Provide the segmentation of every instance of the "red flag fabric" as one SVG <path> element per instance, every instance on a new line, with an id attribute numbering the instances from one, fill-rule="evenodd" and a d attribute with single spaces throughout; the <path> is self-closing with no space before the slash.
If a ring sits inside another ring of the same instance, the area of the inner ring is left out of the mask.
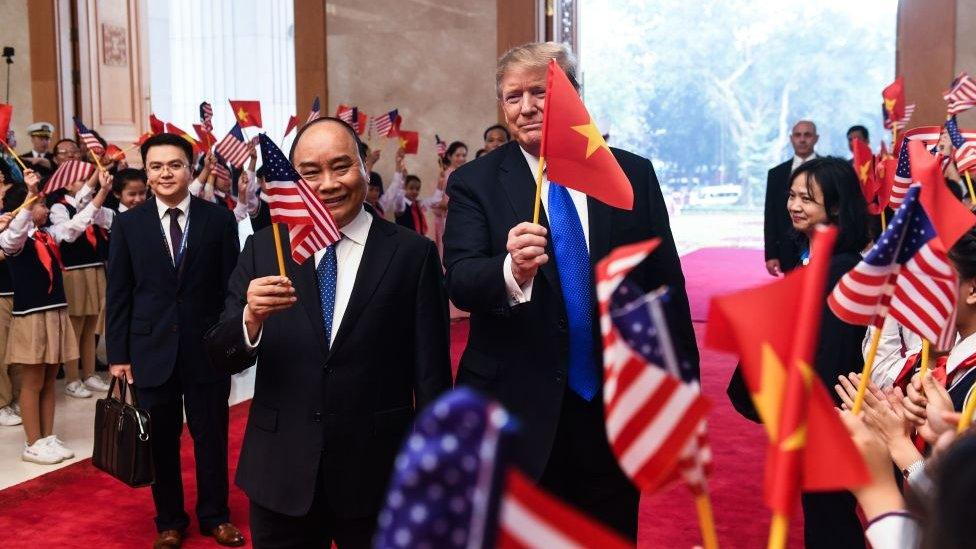
<path id="1" fill-rule="evenodd" d="M 12 105 L 0 103 L 0 140 L 7 141 L 9 129 L 13 109 Z"/>
<path id="2" fill-rule="evenodd" d="M 819 332 L 825 292 L 825 283 L 837 229 L 819 229 L 813 242 L 809 266 L 793 271 L 778 282 L 712 299 L 705 344 L 713 348 L 733 352 L 740 356 L 743 376 L 770 439 L 770 448 L 767 459 L 765 496 L 768 505 L 777 513 L 789 515 L 800 491 L 827 491 L 853 488 L 869 482 L 870 474 L 834 408 L 832 399 L 812 368 L 815 346 Z M 792 312 L 784 317 L 784 309 Z"/>
<path id="3" fill-rule="evenodd" d="M 177 135 L 183 138 L 191 144 L 195 153 L 201 153 L 206 152 L 206 149 L 190 134 L 171 123 L 167 123 L 166 128 L 167 132 Z"/>
<path id="4" fill-rule="evenodd" d="M 251 127 L 263 127 L 260 102 L 253 100 L 228 100 L 238 122 L 242 128 Z"/>
<path id="5" fill-rule="evenodd" d="M 633 188 L 568 78 L 555 61 L 550 59 L 548 73 L 541 150 L 540 154 L 545 160 L 549 180 L 584 193 L 614 207 L 629 210 L 633 207 Z"/>
<path id="6" fill-rule="evenodd" d="M 42 191 L 43 194 L 48 195 L 76 181 L 87 180 L 94 172 L 97 167 L 93 164 L 79 160 L 69 160 L 59 165 L 56 171 L 47 181 Z"/>
<path id="7" fill-rule="evenodd" d="M 284 134 L 285 137 L 293 130 L 297 128 L 300 122 L 298 117 L 292 114 L 289 118 Z"/>
<path id="8" fill-rule="evenodd" d="M 916 141 L 908 143 L 911 161 L 912 179 L 922 185 L 919 198 L 936 231 L 943 248 L 947 251 L 976 223 L 976 216 L 952 194 L 947 187 L 937 158 L 931 154 L 923 143 Z"/>
<path id="9" fill-rule="evenodd" d="M 154 135 L 156 135 L 152 132 L 147 132 L 141 135 L 140 135 L 138 139 L 133 143 L 136 145 L 140 146 L 148 139 Z"/>
<path id="10" fill-rule="evenodd" d="M 904 87 L 904 78 L 900 75 L 894 82 L 885 88 L 882 92 L 884 111 L 888 114 L 887 118 L 893 121 L 901 121 L 905 116 L 906 101 Z"/>
<path id="11" fill-rule="evenodd" d="M 125 160 L 125 152 L 123 151 L 117 146 L 113 144 L 109 144 L 106 149 L 102 158 L 110 162 L 121 160 Z"/>
<path id="12" fill-rule="evenodd" d="M 193 124 L 193 127 L 200 143 L 204 150 L 207 150 L 217 142 L 215 137 L 203 124 Z"/>
<path id="13" fill-rule="evenodd" d="M 501 549 L 546 549 L 560 547 L 589 547 L 605 549 L 625 549 L 633 546 L 598 522 L 590 518 L 537 487 L 527 477 L 513 468 L 507 474 L 506 487 L 500 505 L 497 545 Z"/>
<path id="14" fill-rule="evenodd" d="M 419 149 L 419 133 L 415 131 L 399 130 L 398 132 L 399 144 L 399 148 L 403 150 L 407 154 L 417 154 Z"/>
<path id="15" fill-rule="evenodd" d="M 862 193 L 867 201 L 869 214 L 878 215 L 883 208 L 878 202 L 878 194 L 881 186 L 876 174 L 875 165 L 875 158 L 873 153 L 867 143 L 859 138 L 854 138 L 852 142 L 853 154 L 853 163 L 861 187 Z"/>
<path id="16" fill-rule="evenodd" d="M 152 112 L 149 117 L 150 130 L 152 135 L 158 134 L 165 133 L 166 129 L 165 130 L 166 124 L 155 116 Z"/>

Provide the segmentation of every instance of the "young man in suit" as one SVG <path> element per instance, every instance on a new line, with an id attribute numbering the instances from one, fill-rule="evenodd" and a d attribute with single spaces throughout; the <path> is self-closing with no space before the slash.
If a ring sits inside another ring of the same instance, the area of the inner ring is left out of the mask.
<path id="1" fill-rule="evenodd" d="M 522 438 L 516 454 L 525 470 L 556 495 L 635 540 L 639 494 L 620 469 L 607 443 L 602 400 L 602 350 L 596 303 L 593 266 L 616 247 L 659 236 L 662 245 L 633 273 L 632 279 L 648 291 L 667 284 L 674 310 L 673 335 L 679 352 L 697 369 L 698 355 L 683 278 L 662 194 L 650 161 L 619 149 L 611 149 L 634 188 L 633 211 L 616 209 L 543 178 L 541 224 L 527 222 L 532 219 L 549 60 L 554 58 L 575 83 L 576 62 L 564 44 L 548 43 L 525 44 L 509 51 L 499 60 L 497 92 L 513 141 L 453 172 L 448 185 L 450 200 L 443 246 L 450 298 L 457 307 L 471 312 L 471 329 L 456 383 L 470 385 L 495 397 L 522 422 Z"/>
<path id="2" fill-rule="evenodd" d="M 193 441 L 198 493 L 196 512 L 202 532 L 225 546 L 240 546 L 246 542 L 238 529 L 229 522 L 227 452 L 229 373 L 210 364 L 203 346 L 204 332 L 218 321 L 229 277 L 236 264 L 238 248 L 237 226 L 233 215 L 224 208 L 189 195 L 192 149 L 184 139 L 171 133 L 152 136 L 140 148 L 153 198 L 115 218 L 110 247 L 107 298 L 107 350 L 112 375 L 134 384 L 140 405 L 149 410 L 152 420 L 152 450 L 156 475 L 152 490 L 157 513 L 155 520 L 159 535 L 153 546 L 157 548 L 179 547 L 190 520 L 185 512 L 180 463 L 180 440 L 184 410 Z"/>
<path id="3" fill-rule="evenodd" d="M 764 226 L 764 242 L 766 269 L 771 276 L 779 276 L 795 268 L 800 262 L 800 252 L 795 241 L 791 218 L 786 206 L 789 190 L 791 173 L 804 162 L 817 156 L 813 149 L 819 138 L 814 122 L 802 120 L 796 123 L 791 131 L 790 140 L 795 153 L 792 158 L 776 166 L 768 171 L 765 199 Z"/>
<path id="4" fill-rule="evenodd" d="M 433 241 L 366 212 L 363 205 L 368 179 L 355 131 L 339 119 L 323 117 L 300 129 L 292 146 L 291 163 L 329 209 L 343 237 L 299 265 L 292 261 L 287 227 L 280 226 L 287 276 L 280 277 L 272 228 L 262 229 L 248 239 L 231 280 L 225 309 L 219 325 L 208 335 L 208 349 L 215 363 L 233 373 L 258 362 L 255 390 L 235 481 L 250 497 L 250 526 L 255 547 L 330 547 L 369 547 L 393 463 L 416 410 L 428 404 L 451 385 L 448 308 L 440 261 Z"/>

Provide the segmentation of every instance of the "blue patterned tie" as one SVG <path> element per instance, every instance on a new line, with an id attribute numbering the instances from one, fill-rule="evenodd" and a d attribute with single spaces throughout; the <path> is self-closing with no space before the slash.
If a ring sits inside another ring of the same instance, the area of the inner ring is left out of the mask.
<path id="1" fill-rule="evenodd" d="M 335 244 L 326 247 L 326 252 L 317 265 L 316 270 L 319 288 L 319 296 L 323 315 L 325 336 L 328 349 L 331 347 L 331 340 L 336 293 L 337 263 Z"/>
<path id="2" fill-rule="evenodd" d="M 600 385 L 594 358 L 594 344 L 592 330 L 592 313 L 593 301 L 590 271 L 590 261 L 582 225 L 568 189 L 550 181 L 547 210 L 553 247 L 569 324 L 569 387 L 587 401 L 591 401 Z"/>

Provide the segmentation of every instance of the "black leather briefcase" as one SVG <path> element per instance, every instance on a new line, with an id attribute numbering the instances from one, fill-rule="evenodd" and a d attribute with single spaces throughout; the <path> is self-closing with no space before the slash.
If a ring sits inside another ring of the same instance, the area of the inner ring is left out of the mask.
<path id="1" fill-rule="evenodd" d="M 128 382 L 118 382 L 119 396 L 115 396 L 117 378 L 112 377 L 107 397 L 97 400 L 96 407 L 93 456 L 92 461 L 95 467 L 107 473 L 133 488 L 152 484 L 154 480 L 154 470 L 151 451 L 151 424 L 149 412 L 139 408 L 135 390 L 128 391 Z M 131 405 L 126 400 L 126 392 L 131 392 Z"/>

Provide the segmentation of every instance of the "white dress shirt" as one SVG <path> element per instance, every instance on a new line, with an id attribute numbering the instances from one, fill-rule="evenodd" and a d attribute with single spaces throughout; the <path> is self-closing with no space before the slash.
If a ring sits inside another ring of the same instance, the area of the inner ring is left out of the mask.
<path id="1" fill-rule="evenodd" d="M 884 321 L 874 362 L 871 373 L 871 380 L 881 389 L 891 387 L 904 366 L 904 362 L 907 357 L 920 351 L 922 344 L 921 338 L 913 332 L 903 327 L 890 314 Z M 875 329 L 872 325 L 866 332 L 862 345 L 862 354 L 866 360 Z"/>
<path id="2" fill-rule="evenodd" d="M 372 216 L 362 208 L 355 218 L 340 229 L 342 237 L 335 245 L 337 266 L 336 290 L 330 341 L 334 342 L 337 333 L 347 308 L 362 259 L 366 242 L 372 222 Z M 253 342 L 249 338 L 246 325 L 243 325 L 244 339 L 247 346 L 252 349 L 259 345 L 263 332 L 262 328 Z M 317 267 L 325 255 L 327 249 L 323 248 L 315 252 L 313 258 Z M 318 294 L 306 298 L 314 299 L 319 303 Z"/>
<path id="3" fill-rule="evenodd" d="M 795 155 L 792 163 L 791 172 L 796 170 L 801 164 L 812 159 L 816 158 L 818 156 L 815 152 L 807 157 L 803 158 Z"/>
<path id="4" fill-rule="evenodd" d="M 893 512 L 881 515 L 869 522 L 865 529 L 865 536 L 874 549 L 912 549 L 920 546 L 921 537 L 919 525 L 914 517 L 906 512 Z"/>
<path id="5" fill-rule="evenodd" d="M 90 204 L 93 197 L 92 189 L 88 185 L 84 185 L 75 196 L 68 194 L 64 195 L 64 201 L 69 205 L 75 208 L 78 213 Z M 114 219 L 114 213 L 110 208 L 99 207 L 93 214 L 90 223 L 102 227 L 107 230 L 111 230 L 112 223 Z M 71 219 L 67 209 L 62 203 L 56 203 L 50 207 L 49 219 L 52 225 L 59 225 L 64 223 Z M 72 238 L 64 240 L 66 242 L 75 242 L 82 232 Z"/>
<path id="6" fill-rule="evenodd" d="M 509 298 L 509 305 L 515 305 L 531 301 L 533 279 L 528 280 L 525 284 L 519 286 L 512 272 L 512 256 L 508 253 L 503 264 L 503 273 Z M 587 198 L 586 194 L 574 189 L 567 188 L 581 222 L 585 241 L 588 252 L 590 245 L 589 241 L 588 210 Z M 533 177 L 537 176 L 540 162 L 538 157 L 533 156 L 524 149 L 520 147 L 521 152 L 525 158 Z M 541 205 L 548 212 L 549 182 L 546 171 L 544 171 L 541 188 Z"/>
<path id="7" fill-rule="evenodd" d="M 162 231 L 166 242 L 167 248 L 170 254 L 171 258 L 175 266 L 175 259 L 173 256 L 172 240 L 169 229 L 171 222 L 167 213 L 170 207 L 156 196 L 156 203 Z M 186 197 L 176 206 L 181 212 L 177 220 L 179 226 L 183 235 L 183 240 L 186 241 L 186 229 L 191 199 L 191 194 L 188 193 Z"/>
<path id="8" fill-rule="evenodd" d="M 16 255 L 21 251 L 28 237 L 32 236 L 37 230 L 33 223 L 32 210 L 30 206 L 20 210 L 4 231 L 0 233 L 0 248 L 8 255 Z M 74 241 L 79 235 L 83 233 L 91 221 L 96 209 L 93 204 L 89 204 L 71 219 L 45 228 L 45 230 L 57 243 Z"/>

